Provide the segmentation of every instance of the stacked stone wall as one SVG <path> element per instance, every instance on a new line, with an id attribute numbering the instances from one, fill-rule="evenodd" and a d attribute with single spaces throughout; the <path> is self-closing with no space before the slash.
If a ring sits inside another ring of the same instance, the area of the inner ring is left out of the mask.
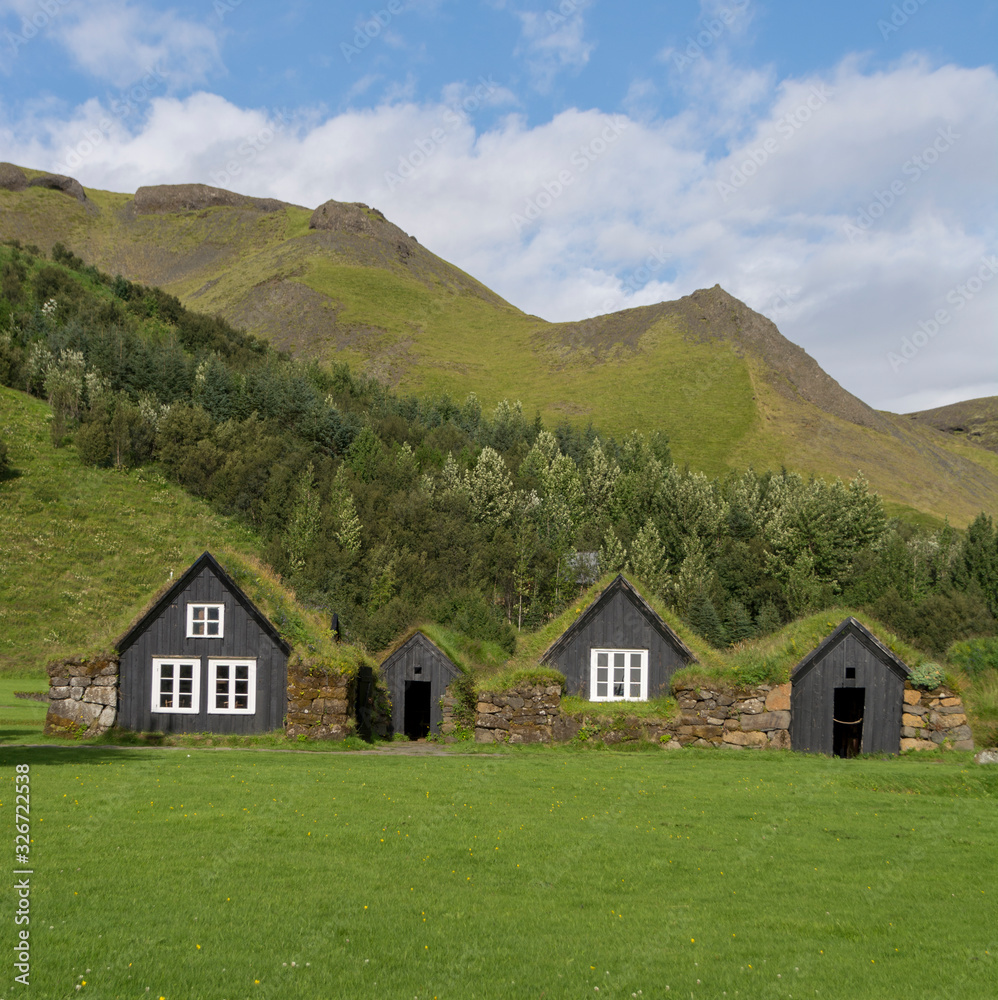
<path id="1" fill-rule="evenodd" d="M 475 741 L 481 743 L 527 743 L 548 742 L 570 738 L 574 731 L 561 712 L 561 687 L 554 685 L 525 686 L 506 692 L 481 692 L 478 697 L 475 719 Z"/>
<path id="2" fill-rule="evenodd" d="M 340 740 L 353 733 L 355 725 L 352 709 L 354 693 L 354 685 L 351 679 L 334 672 L 313 672 L 300 665 L 288 665 L 287 710 L 287 735 L 292 738 L 304 736 L 308 739 L 327 740 Z"/>
<path id="3" fill-rule="evenodd" d="M 558 686 L 530 688 L 516 691 L 483 693 L 479 696 L 475 724 L 475 737 L 477 742 L 546 742 L 570 739 L 580 733 L 610 744 L 643 739 L 660 743 L 670 750 L 687 746 L 744 749 L 791 749 L 791 683 L 727 689 L 720 686 L 681 688 L 675 692 L 680 716 L 671 720 L 626 719 L 612 726 L 591 724 L 588 712 L 575 719 L 563 716 Z M 900 750 L 937 749 L 943 745 L 962 750 L 973 749 L 973 740 L 960 695 L 944 687 L 924 693 L 908 686 L 904 693 L 905 700 Z M 444 702 L 445 723 L 452 723 L 453 698 Z M 600 706 L 593 705 L 592 715 L 596 715 Z"/>
<path id="4" fill-rule="evenodd" d="M 45 735 L 75 735 L 83 733 L 89 736 L 102 734 L 114 725 L 117 719 L 119 680 L 119 660 L 115 657 L 107 655 L 88 660 L 74 659 L 53 662 L 47 669 L 49 677 L 49 706 L 44 726 Z"/>
<path id="5" fill-rule="evenodd" d="M 959 695 L 944 686 L 928 692 L 920 691 L 906 684 L 902 719 L 901 750 L 937 749 L 942 745 L 951 745 L 954 749 L 965 750 L 975 749 L 963 702 Z"/>
<path id="6" fill-rule="evenodd" d="M 765 685 L 729 690 L 721 688 L 689 688 L 677 690 L 676 697 L 681 713 L 680 719 L 664 728 L 681 746 L 725 746 L 737 748 L 769 748 L 788 749 L 790 745 L 790 683 L 776 686 Z"/>

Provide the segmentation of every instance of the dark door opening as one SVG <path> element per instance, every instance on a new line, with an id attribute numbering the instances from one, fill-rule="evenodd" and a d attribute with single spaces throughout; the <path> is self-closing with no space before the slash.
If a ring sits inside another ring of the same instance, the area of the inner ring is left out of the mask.
<path id="1" fill-rule="evenodd" d="M 405 735 L 412 739 L 424 739 L 429 734 L 431 718 L 431 683 L 427 681 L 406 681 L 404 692 L 404 723 Z"/>
<path id="2" fill-rule="evenodd" d="M 374 679 L 372 667 L 361 667 L 358 671 L 356 686 L 356 706 L 357 734 L 366 741 L 371 742 L 372 738 Z"/>
<path id="3" fill-rule="evenodd" d="M 865 703 L 865 688 L 835 688 L 834 693 L 833 730 L 833 754 L 838 757 L 851 758 L 860 753 L 862 748 L 863 720 Z"/>

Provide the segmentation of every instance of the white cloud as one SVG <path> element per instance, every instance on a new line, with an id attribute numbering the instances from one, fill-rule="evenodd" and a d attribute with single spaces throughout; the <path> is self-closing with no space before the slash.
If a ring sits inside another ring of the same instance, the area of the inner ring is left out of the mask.
<path id="1" fill-rule="evenodd" d="M 696 106 L 668 121 L 636 120 L 573 108 L 534 128 L 512 113 L 482 132 L 453 106 L 468 90 L 448 87 L 439 103 L 400 102 L 288 123 L 203 92 L 183 100 L 153 96 L 146 121 L 122 121 L 69 171 L 87 185 L 130 191 L 145 183 L 200 181 L 313 206 L 331 197 L 374 204 L 429 248 L 470 272 L 522 309 L 558 321 L 680 296 L 716 283 L 776 320 L 783 333 L 804 347 L 843 385 L 874 405 L 898 410 L 998 391 L 985 373 L 993 363 L 993 317 L 998 300 L 998 281 L 978 277 L 982 259 L 998 252 L 998 223 L 991 170 L 996 157 L 998 78 L 992 68 L 964 69 L 912 60 L 876 74 L 849 60 L 828 76 L 774 83 L 718 157 L 714 135 L 703 127 Z M 51 169 L 66 163 L 66 153 L 107 110 L 90 101 L 68 121 L 42 105 L 28 118 L 0 106 L 0 137 L 14 161 Z M 923 331 L 941 309 L 948 315 L 934 336 Z M 906 337 L 916 349 L 898 365 Z M 956 291 L 971 281 L 970 298 Z"/>
<path id="2" fill-rule="evenodd" d="M 17 23 L 33 22 L 46 38 L 62 47 L 78 67 L 93 77 L 119 88 L 125 88 L 154 71 L 168 79 L 170 90 L 178 90 L 202 82 L 222 65 L 216 32 L 206 23 L 184 18 L 172 11 L 158 12 L 147 4 L 125 0 L 88 0 L 84 2 L 43 4 L 36 0 L 0 0 L 0 13 L 12 15 L 15 34 L 21 31 Z"/>
<path id="3" fill-rule="evenodd" d="M 562 0 L 543 12 L 516 12 L 521 24 L 521 38 L 514 55 L 524 58 L 535 86 L 541 93 L 549 90 L 556 76 L 566 70 L 579 70 L 587 64 L 595 45 L 586 39 L 584 11 L 590 0 Z"/>

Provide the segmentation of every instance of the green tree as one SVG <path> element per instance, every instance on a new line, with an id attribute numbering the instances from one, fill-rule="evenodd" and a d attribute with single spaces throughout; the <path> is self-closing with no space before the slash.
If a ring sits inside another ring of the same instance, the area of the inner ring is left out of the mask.
<path id="1" fill-rule="evenodd" d="M 514 507 L 514 496 L 511 476 L 501 456 L 492 448 L 487 446 L 481 453 L 475 466 L 466 473 L 467 488 L 473 514 L 478 521 L 493 527 L 504 525 L 509 521 Z"/>
<path id="2" fill-rule="evenodd" d="M 309 462 L 300 472 L 296 479 L 292 494 L 291 506 L 284 534 L 288 562 L 293 572 L 300 572 L 304 567 L 320 522 L 320 500 L 314 482 L 315 473 L 313 463 Z"/>
<path id="3" fill-rule="evenodd" d="M 691 598 L 686 619 L 692 628 L 703 638 L 717 648 L 721 648 L 727 644 L 727 636 L 713 603 L 711 599 L 705 590 L 699 590 Z"/>
<path id="4" fill-rule="evenodd" d="M 666 593 L 668 577 L 668 565 L 658 531 L 654 524 L 649 519 L 638 532 L 630 548 L 629 562 L 628 567 L 630 572 L 649 587 L 656 596 L 662 596 Z"/>
<path id="5" fill-rule="evenodd" d="M 601 572 L 616 572 L 622 570 L 627 560 L 627 551 L 622 544 L 613 528 L 609 527 L 604 534 L 603 542 L 599 551 L 599 564 Z"/>

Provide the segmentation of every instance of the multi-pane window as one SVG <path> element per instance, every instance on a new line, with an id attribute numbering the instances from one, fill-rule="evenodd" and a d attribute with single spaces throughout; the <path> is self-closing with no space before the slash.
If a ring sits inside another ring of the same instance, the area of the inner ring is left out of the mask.
<path id="1" fill-rule="evenodd" d="M 187 607 L 187 638 L 205 637 L 210 638 L 219 638 L 223 637 L 224 621 L 224 605 L 220 603 L 204 604 L 189 603 Z"/>
<path id="2" fill-rule="evenodd" d="M 161 658 L 152 660 L 152 712 L 164 713 L 196 714 L 199 710 L 200 678 L 200 662 Z"/>
<path id="3" fill-rule="evenodd" d="M 255 710 L 256 676 L 256 659 L 229 660 L 211 659 L 208 665 L 208 714 L 253 714 Z"/>
<path id="4" fill-rule="evenodd" d="M 610 701 L 621 700 L 638 701 L 647 699 L 647 673 L 648 651 L 644 650 L 593 649 L 591 655 L 590 701 Z"/>

